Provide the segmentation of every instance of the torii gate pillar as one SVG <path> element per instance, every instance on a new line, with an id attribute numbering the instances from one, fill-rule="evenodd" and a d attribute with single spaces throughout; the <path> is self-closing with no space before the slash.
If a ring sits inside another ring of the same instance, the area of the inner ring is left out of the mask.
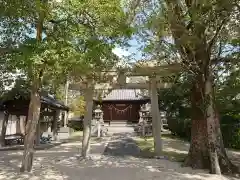
<path id="1" fill-rule="evenodd" d="M 158 88 L 157 83 L 156 77 L 151 77 L 149 83 L 150 81 L 150 90 L 149 90 L 151 98 L 151 105 L 152 121 L 152 125 L 154 141 L 154 152 L 156 156 L 161 155 L 163 146 L 162 148 L 161 131 L 162 123 L 159 110 L 158 98 L 158 94 L 157 89 Z"/>

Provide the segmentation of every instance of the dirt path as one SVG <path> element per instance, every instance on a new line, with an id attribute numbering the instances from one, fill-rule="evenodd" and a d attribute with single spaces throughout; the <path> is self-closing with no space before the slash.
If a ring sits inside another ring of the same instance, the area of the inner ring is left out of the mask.
<path id="1" fill-rule="evenodd" d="M 217 180 L 221 179 L 220 177 L 211 175 L 204 171 L 196 171 L 189 168 L 182 168 L 179 163 L 168 161 L 170 160 L 158 159 L 139 158 L 139 150 L 135 142 L 132 138 L 132 134 L 122 133 L 113 135 L 112 138 L 101 142 L 94 142 L 92 145 L 92 159 L 85 161 L 81 161 L 76 157 L 79 153 L 80 141 L 73 141 L 45 150 L 41 150 L 37 151 L 35 156 L 33 172 L 21 174 L 18 172 L 21 158 L 22 151 L 0 151 L 0 180 L 78 180 L 124 180 L 193 180 Z M 168 148 L 176 149 L 174 148 L 180 149 L 180 145 L 173 141 L 168 142 Z M 224 178 L 222 179 L 234 180 L 234 178 Z"/>

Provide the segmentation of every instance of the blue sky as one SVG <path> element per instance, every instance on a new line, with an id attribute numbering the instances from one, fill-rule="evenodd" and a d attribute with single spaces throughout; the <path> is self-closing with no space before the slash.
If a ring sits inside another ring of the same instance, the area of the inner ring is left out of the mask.
<path id="1" fill-rule="evenodd" d="M 114 53 L 121 58 L 126 59 L 126 58 L 131 60 L 132 61 L 141 60 L 143 55 L 142 54 L 141 50 L 140 49 L 142 45 L 143 44 L 139 42 L 136 40 L 137 39 L 133 37 L 132 39 L 128 41 L 129 47 L 117 47 L 113 49 L 113 53 Z"/>

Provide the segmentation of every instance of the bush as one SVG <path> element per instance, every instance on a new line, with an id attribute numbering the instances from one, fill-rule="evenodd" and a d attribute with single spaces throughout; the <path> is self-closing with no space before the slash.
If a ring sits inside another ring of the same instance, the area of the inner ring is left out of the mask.
<path id="1" fill-rule="evenodd" d="M 75 131 L 82 131 L 83 129 L 83 120 L 70 120 L 67 126 L 70 128 L 71 128 Z"/>
<path id="2" fill-rule="evenodd" d="M 173 134 L 178 136 L 182 138 L 185 138 L 190 140 L 191 134 L 191 120 L 189 119 L 181 119 L 169 118 L 168 121 L 168 125 L 169 129 L 172 133 Z"/>
<path id="3" fill-rule="evenodd" d="M 224 144 L 226 148 L 231 148 L 240 149 L 240 118 L 238 117 L 227 115 L 220 118 L 222 119 L 220 121 L 221 125 L 221 129 L 223 137 Z M 179 119 L 173 118 L 168 118 L 168 123 L 169 129 L 172 133 L 173 134 L 178 136 L 182 138 L 186 138 L 186 139 L 190 140 L 191 134 L 191 120 L 189 119 L 183 119 L 177 118 Z"/>
<path id="4" fill-rule="evenodd" d="M 240 149 L 240 118 L 236 116 L 228 115 L 226 115 L 221 118 L 221 129 L 223 137 L 223 139 L 225 147 L 231 148 Z"/>

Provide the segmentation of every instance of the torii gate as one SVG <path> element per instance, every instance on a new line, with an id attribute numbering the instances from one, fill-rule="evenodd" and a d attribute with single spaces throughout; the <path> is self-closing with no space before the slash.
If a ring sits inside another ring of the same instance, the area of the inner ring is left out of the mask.
<path id="1" fill-rule="evenodd" d="M 140 64 L 139 66 L 136 66 L 130 69 L 122 69 L 119 71 L 111 71 L 101 72 L 99 79 L 103 78 L 103 81 L 111 81 L 111 83 L 106 83 L 94 84 L 93 79 L 88 78 L 86 82 L 82 82 L 77 84 L 70 84 L 69 89 L 76 90 L 84 90 L 85 92 L 84 94 L 86 102 L 86 112 L 85 117 L 88 119 L 92 119 L 93 103 L 94 90 L 119 89 L 123 88 L 126 89 L 148 89 L 151 99 L 152 126 L 153 130 L 154 144 L 155 154 L 160 155 L 162 151 L 161 130 L 162 125 L 162 121 L 160 116 L 158 100 L 158 94 L 157 89 L 164 88 L 169 88 L 171 85 L 171 83 L 166 83 L 162 82 L 162 78 L 170 76 L 180 71 L 180 64 L 171 64 L 158 66 L 144 65 Z M 143 76 L 147 77 L 145 83 L 127 83 L 126 79 L 133 76 Z M 91 126 L 91 121 L 85 122 L 84 121 L 84 125 L 89 127 L 86 133 L 90 134 L 89 133 Z M 113 77 L 117 77 L 117 80 L 113 81 Z M 87 142 L 82 142 L 87 144 Z M 85 138 L 88 139 L 89 137 Z"/>

